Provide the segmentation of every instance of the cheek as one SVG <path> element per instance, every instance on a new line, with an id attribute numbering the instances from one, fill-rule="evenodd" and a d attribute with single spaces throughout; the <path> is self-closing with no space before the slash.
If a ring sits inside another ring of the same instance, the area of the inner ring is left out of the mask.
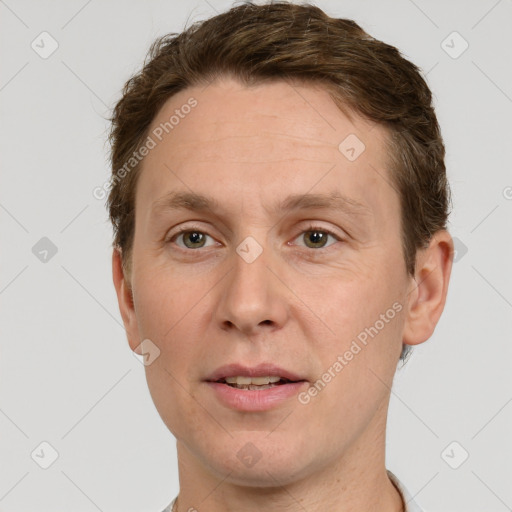
<path id="1" fill-rule="evenodd" d="M 391 298 L 392 286 L 388 281 L 391 277 L 379 265 L 379 261 L 370 258 L 358 260 L 354 257 L 354 261 L 344 262 L 344 266 L 337 266 L 321 277 L 304 284 L 300 292 L 305 301 L 310 307 L 325 323 L 334 339 L 346 340 L 355 336 L 363 329 L 378 318 L 393 302 Z"/>
<path id="2" fill-rule="evenodd" d="M 318 354 L 325 372 L 332 367 L 339 356 L 343 357 L 343 370 L 335 375 L 345 375 L 338 382 L 348 378 L 351 382 L 351 386 L 363 391 L 366 387 L 365 381 L 377 379 L 370 371 L 372 370 L 386 379 L 395 371 L 402 344 L 403 319 L 405 310 L 404 292 L 407 284 L 399 266 L 387 265 L 385 259 L 375 258 L 352 266 L 350 273 L 333 273 L 331 277 L 324 280 L 323 293 L 309 291 L 308 304 L 329 329 L 322 328 L 322 337 L 310 338 L 315 340 L 315 346 L 311 348 Z"/>
<path id="3" fill-rule="evenodd" d="M 193 387 L 195 362 L 200 354 L 194 341 L 201 338 L 198 331 L 201 327 L 197 321 L 200 314 L 204 317 L 204 311 L 208 301 L 203 298 L 205 292 L 200 285 L 188 285 L 187 280 L 166 272 L 152 272 L 150 276 L 140 275 L 137 297 L 136 313 L 141 336 L 151 339 L 158 347 L 160 351 L 159 357 L 150 365 L 145 368 L 148 387 L 153 401 L 163 421 L 177 438 L 187 437 L 187 430 L 201 431 L 204 420 L 189 392 Z"/>
<path id="4" fill-rule="evenodd" d="M 374 418 L 377 412 L 386 402 L 392 382 L 401 349 L 401 331 L 403 327 L 403 309 L 399 311 L 401 305 L 382 296 L 378 298 L 372 295 L 371 289 L 362 286 L 353 289 L 346 288 L 347 294 L 338 293 L 333 299 L 338 301 L 338 313 L 336 319 L 330 326 L 335 334 L 324 340 L 316 340 L 312 351 L 321 362 L 314 386 L 319 391 L 308 406 L 312 412 L 321 411 L 318 429 L 320 430 L 328 424 L 334 427 L 343 423 L 346 432 L 355 435 Z"/>
<path id="5" fill-rule="evenodd" d="M 204 293 L 202 284 L 196 280 L 186 279 L 178 273 L 168 269 L 147 266 L 134 275 L 134 305 L 141 335 L 149 338 L 154 337 L 159 340 L 165 340 L 174 333 L 182 322 L 187 322 L 187 318 L 198 303 Z"/>
<path id="6" fill-rule="evenodd" d="M 153 382 L 157 389 L 160 382 L 166 382 L 165 386 L 166 390 L 178 388 L 180 384 L 188 388 L 188 381 L 194 378 L 197 365 L 194 364 L 201 355 L 201 346 L 198 346 L 197 340 L 204 339 L 204 332 L 211 319 L 212 294 L 207 293 L 215 285 L 215 280 L 204 277 L 199 278 L 178 273 L 168 268 L 148 267 L 147 271 L 139 273 L 136 278 L 134 300 L 139 332 L 142 339 L 150 339 L 160 349 L 160 356 L 155 362 L 155 372 L 152 367 L 147 367 L 148 382 Z M 162 366 L 157 373 L 158 365 Z"/>

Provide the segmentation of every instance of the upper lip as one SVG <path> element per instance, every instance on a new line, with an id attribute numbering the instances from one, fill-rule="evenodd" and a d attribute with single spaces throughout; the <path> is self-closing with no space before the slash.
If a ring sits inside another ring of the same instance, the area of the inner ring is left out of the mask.
<path id="1" fill-rule="evenodd" d="M 272 376 L 276 376 L 293 381 L 302 381 L 306 379 L 290 371 L 286 370 L 271 363 L 261 363 L 255 366 L 250 367 L 235 363 L 224 365 L 218 368 L 205 379 L 207 381 L 215 382 L 227 377 L 242 376 L 253 377 Z"/>

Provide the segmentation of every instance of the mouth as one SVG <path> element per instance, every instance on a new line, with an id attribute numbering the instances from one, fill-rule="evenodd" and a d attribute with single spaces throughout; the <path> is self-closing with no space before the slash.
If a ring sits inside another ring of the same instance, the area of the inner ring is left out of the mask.
<path id="1" fill-rule="evenodd" d="M 244 390 L 263 390 L 292 383 L 305 382 L 305 380 L 291 380 L 284 377 L 274 376 L 251 377 L 241 376 L 235 376 L 222 378 L 212 382 L 224 384 L 233 388 Z"/>
<path id="2" fill-rule="evenodd" d="M 267 361 L 252 366 L 236 363 L 229 364 L 219 367 L 204 380 L 209 388 L 208 393 L 212 393 L 218 403 L 230 409 L 245 412 L 261 412 L 273 409 L 292 400 L 306 385 L 308 381 L 303 378 L 304 374 L 298 374 Z"/>

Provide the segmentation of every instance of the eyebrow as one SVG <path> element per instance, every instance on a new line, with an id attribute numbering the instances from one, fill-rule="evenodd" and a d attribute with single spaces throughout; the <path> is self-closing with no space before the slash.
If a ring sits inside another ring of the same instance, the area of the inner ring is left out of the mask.
<path id="1" fill-rule="evenodd" d="M 372 215 L 372 209 L 365 205 L 336 191 L 329 194 L 317 194 L 311 193 L 290 195 L 267 211 L 275 215 L 279 215 L 288 212 L 304 209 L 313 209 L 315 208 L 336 210 L 353 216 Z M 183 209 L 200 212 L 208 211 L 215 212 L 222 210 L 220 203 L 217 199 L 201 194 L 193 192 L 184 192 L 174 191 L 165 195 L 154 202 L 152 206 L 152 214 L 157 215 L 169 211 Z"/>

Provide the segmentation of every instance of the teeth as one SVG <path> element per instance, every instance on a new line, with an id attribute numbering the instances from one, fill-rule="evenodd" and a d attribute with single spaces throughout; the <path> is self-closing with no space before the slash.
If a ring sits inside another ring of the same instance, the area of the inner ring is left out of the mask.
<path id="1" fill-rule="evenodd" d="M 227 385 L 237 388 L 235 389 L 252 390 L 262 390 L 270 388 L 277 386 L 277 384 L 273 384 L 259 385 L 251 385 L 253 384 L 245 385 L 229 384 Z"/>
<path id="2" fill-rule="evenodd" d="M 282 379 L 278 376 L 270 376 L 256 377 L 236 376 L 231 377 L 226 377 L 225 379 L 226 383 L 230 384 L 245 385 L 266 385 L 270 383 L 276 383 Z"/>

